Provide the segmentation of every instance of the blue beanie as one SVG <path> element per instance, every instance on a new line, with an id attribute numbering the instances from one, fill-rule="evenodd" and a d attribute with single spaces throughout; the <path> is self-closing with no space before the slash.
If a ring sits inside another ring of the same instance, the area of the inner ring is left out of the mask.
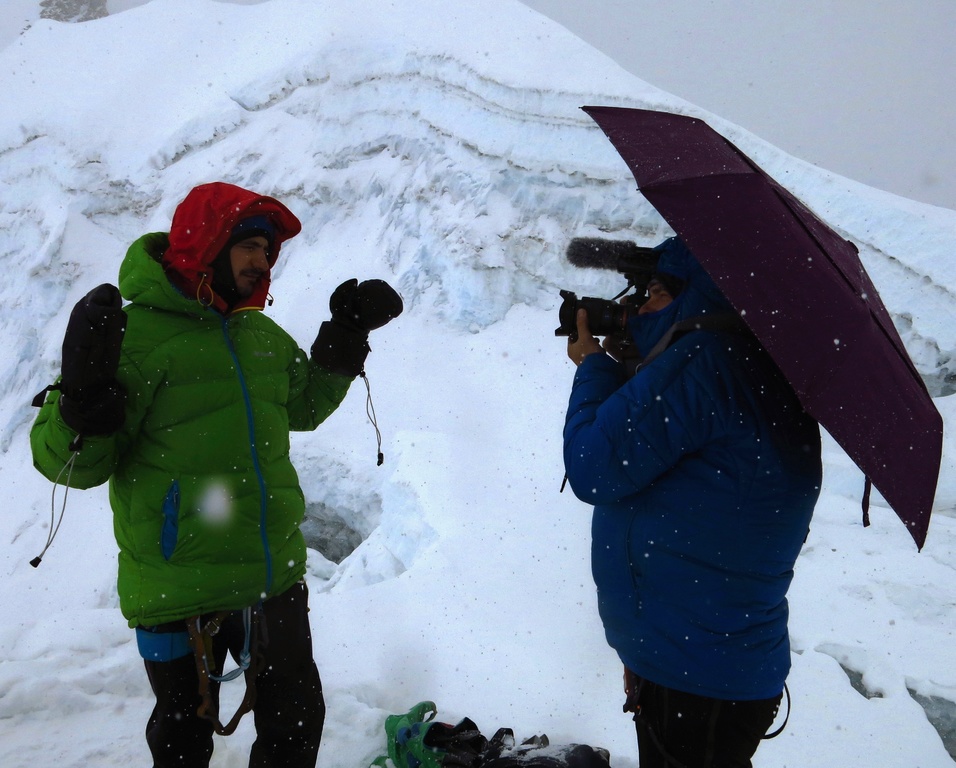
<path id="1" fill-rule="evenodd" d="M 241 220 L 232 228 L 228 243 L 230 246 L 241 240 L 257 236 L 264 236 L 269 242 L 270 249 L 272 247 L 276 233 L 276 229 L 269 217 L 262 215 L 255 215 Z"/>

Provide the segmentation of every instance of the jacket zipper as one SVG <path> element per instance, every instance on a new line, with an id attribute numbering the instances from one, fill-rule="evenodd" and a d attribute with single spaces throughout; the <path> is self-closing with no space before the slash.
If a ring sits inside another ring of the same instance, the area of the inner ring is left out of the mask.
<path id="1" fill-rule="evenodd" d="M 266 584 L 264 594 L 268 595 L 272 588 L 273 576 L 273 566 L 266 525 L 267 521 L 267 501 L 266 486 L 262 471 L 258 453 L 251 401 L 246 381 L 232 340 L 228 331 L 228 318 L 224 316 L 221 319 L 223 334 L 229 352 L 233 360 L 241 388 L 246 411 L 251 458 L 259 487 L 260 497 L 260 518 L 259 523 L 261 540 L 265 556 L 266 570 Z"/>

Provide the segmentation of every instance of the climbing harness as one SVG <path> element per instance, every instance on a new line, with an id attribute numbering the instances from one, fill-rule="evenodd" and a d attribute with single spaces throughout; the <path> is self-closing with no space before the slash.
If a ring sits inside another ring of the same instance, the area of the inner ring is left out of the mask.
<path id="1" fill-rule="evenodd" d="M 252 710 L 256 699 L 256 678 L 265 665 L 260 649 L 268 641 L 260 605 L 243 609 L 244 643 L 238 661 L 239 666 L 227 674 L 215 671 L 215 657 L 213 649 L 213 639 L 219 632 L 223 623 L 232 613 L 228 611 L 218 612 L 205 621 L 201 616 L 192 617 L 186 621 L 190 645 L 194 656 L 199 682 L 200 705 L 197 711 L 198 716 L 213 723 L 216 733 L 224 736 L 232 734 L 236 729 L 243 715 Z M 211 682 L 220 683 L 236 679 L 241 674 L 245 676 L 246 690 L 243 698 L 231 720 L 224 726 L 220 720 L 218 705 L 212 693 Z"/>
<path id="2" fill-rule="evenodd" d="M 657 750 L 671 768 L 689 768 L 667 751 L 656 730 L 643 713 L 640 701 L 641 692 L 644 686 L 645 680 L 635 674 L 629 669 L 625 667 L 625 690 L 626 698 L 623 711 L 633 713 L 635 723 L 642 724 Z M 761 740 L 769 740 L 775 738 L 781 734 L 787 726 L 792 706 L 790 692 L 785 682 L 783 692 L 786 696 L 787 710 L 783 723 L 773 731 L 761 736 Z M 711 714 L 710 730 L 712 731 L 714 724 L 719 713 L 719 703 L 713 707 Z"/>

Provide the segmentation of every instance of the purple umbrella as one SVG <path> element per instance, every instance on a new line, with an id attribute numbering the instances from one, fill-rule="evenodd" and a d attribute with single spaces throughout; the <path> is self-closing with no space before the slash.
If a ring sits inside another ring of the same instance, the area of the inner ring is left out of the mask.
<path id="1" fill-rule="evenodd" d="M 583 107 L 607 135 L 632 172 L 641 192 L 690 248 L 782 370 L 808 412 L 835 438 L 904 522 L 920 549 L 925 541 L 941 461 L 942 421 L 852 243 L 842 238 L 731 143 L 699 119 L 656 111 L 605 107 Z"/>

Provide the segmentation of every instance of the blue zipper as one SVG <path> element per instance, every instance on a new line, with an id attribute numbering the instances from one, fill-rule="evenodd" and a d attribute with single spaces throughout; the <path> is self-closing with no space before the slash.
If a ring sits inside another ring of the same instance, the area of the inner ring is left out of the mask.
<path id="1" fill-rule="evenodd" d="M 272 561 L 266 525 L 267 520 L 266 487 L 258 455 L 251 402 L 248 389 L 236 351 L 228 332 L 228 318 L 222 315 L 221 320 L 223 333 L 228 349 L 233 360 L 241 387 L 246 410 L 251 456 L 260 491 L 260 535 L 265 556 L 266 566 L 266 585 L 265 594 L 268 595 L 272 587 L 273 575 Z"/>

